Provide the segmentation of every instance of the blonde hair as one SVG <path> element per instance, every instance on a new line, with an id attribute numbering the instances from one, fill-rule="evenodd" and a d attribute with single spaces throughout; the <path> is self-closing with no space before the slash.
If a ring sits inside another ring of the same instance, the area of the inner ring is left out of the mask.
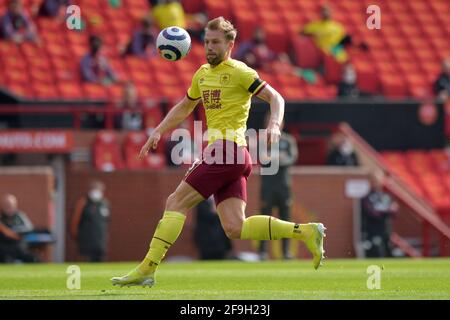
<path id="1" fill-rule="evenodd" d="M 233 41 L 235 40 L 237 35 L 237 31 L 231 22 L 225 19 L 221 16 L 211 20 L 207 23 L 206 28 L 207 30 L 222 31 L 225 35 L 226 40 L 229 41 Z"/>

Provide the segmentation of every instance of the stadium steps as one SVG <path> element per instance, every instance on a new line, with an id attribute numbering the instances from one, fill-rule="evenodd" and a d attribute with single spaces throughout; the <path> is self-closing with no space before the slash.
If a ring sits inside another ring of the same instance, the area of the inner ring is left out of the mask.
<path id="1" fill-rule="evenodd" d="M 431 231 L 437 232 L 440 238 L 440 244 L 439 251 L 441 256 L 444 256 L 448 250 L 446 244 L 450 239 L 450 219 L 448 197 L 450 193 L 446 190 L 450 175 L 448 169 L 446 169 L 445 180 L 445 186 L 439 185 L 436 189 L 419 184 L 416 178 L 422 171 L 424 176 L 427 176 L 430 172 L 434 168 L 432 162 L 445 156 L 442 150 L 435 150 L 427 152 L 423 151 L 409 151 L 404 154 L 401 152 L 395 152 L 384 156 L 376 151 L 354 131 L 351 127 L 343 123 L 340 127 L 340 131 L 344 133 L 353 144 L 358 153 L 362 164 L 371 170 L 374 174 L 383 173 L 384 177 L 383 186 L 387 190 L 403 204 L 411 210 L 409 210 L 420 222 L 423 230 L 422 239 L 422 256 L 429 256 L 431 248 Z M 406 163 L 413 163 L 411 167 L 406 167 Z M 433 180 L 433 187 L 436 181 L 442 180 Z M 388 161 L 384 160 L 387 158 L 391 159 Z M 395 163 L 394 167 L 391 163 Z M 433 179 L 437 178 L 432 176 Z"/>
<path id="2" fill-rule="evenodd" d="M 395 245 L 401 250 L 409 257 L 418 258 L 422 257 L 422 254 L 413 246 L 405 239 L 400 236 L 397 233 L 393 232 L 390 238 L 391 242 Z"/>

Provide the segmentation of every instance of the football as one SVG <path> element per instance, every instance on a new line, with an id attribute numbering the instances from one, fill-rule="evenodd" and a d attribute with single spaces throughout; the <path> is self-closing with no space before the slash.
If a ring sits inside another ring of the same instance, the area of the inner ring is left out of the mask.
<path id="1" fill-rule="evenodd" d="M 160 33 L 157 38 L 156 45 L 158 51 L 161 57 L 166 60 L 171 61 L 176 61 L 181 59 L 186 56 L 189 52 L 191 48 L 191 39 L 189 33 L 181 27 L 174 26 L 163 29 Z"/>

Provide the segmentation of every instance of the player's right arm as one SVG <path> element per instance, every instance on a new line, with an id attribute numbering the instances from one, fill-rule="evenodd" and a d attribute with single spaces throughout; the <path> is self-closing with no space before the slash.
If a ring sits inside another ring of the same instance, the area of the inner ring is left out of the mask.
<path id="1" fill-rule="evenodd" d="M 187 118 L 192 112 L 198 103 L 200 99 L 194 100 L 191 99 L 186 95 L 180 102 L 173 107 L 159 125 L 152 132 L 144 146 L 142 147 L 139 155 L 139 159 L 143 159 L 150 149 L 151 148 L 155 149 L 161 137 L 166 131 L 171 129 L 177 126 Z"/>
<path id="2" fill-rule="evenodd" d="M 202 67 L 200 67 L 194 75 L 192 79 L 191 85 L 187 92 L 186 96 L 177 104 L 172 108 L 160 124 L 153 131 L 143 147 L 141 149 L 139 155 L 139 159 L 143 159 L 150 149 L 151 148 L 155 149 L 164 132 L 177 126 L 190 115 L 200 100 L 200 90 L 198 84 L 198 82 L 202 72 Z"/>

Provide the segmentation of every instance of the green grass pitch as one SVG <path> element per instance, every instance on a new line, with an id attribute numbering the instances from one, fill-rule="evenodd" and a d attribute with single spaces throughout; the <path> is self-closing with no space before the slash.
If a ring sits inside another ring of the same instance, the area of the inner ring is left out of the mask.
<path id="1" fill-rule="evenodd" d="M 157 278 L 157 284 L 152 288 L 143 288 L 139 287 L 123 288 L 113 287 L 108 280 L 113 276 L 122 275 L 136 265 L 136 263 L 79 264 L 81 271 L 81 288 L 77 290 L 67 290 L 66 283 L 69 276 L 66 272 L 69 264 L 9 265 L 0 265 L 0 300 L 11 299 L 67 299 L 71 300 L 92 299 L 139 299 L 176 300 L 217 299 L 225 300 L 258 299 L 268 300 L 273 299 L 293 300 L 306 299 L 450 299 L 450 259 L 423 259 L 419 260 L 401 259 L 389 260 L 326 260 L 324 267 L 315 272 L 309 260 L 281 261 L 254 263 L 233 261 L 215 262 L 165 263 L 161 265 Z M 371 265 L 380 266 L 380 280 L 381 288 L 369 290 L 367 286 L 368 278 L 367 267 Z"/>

